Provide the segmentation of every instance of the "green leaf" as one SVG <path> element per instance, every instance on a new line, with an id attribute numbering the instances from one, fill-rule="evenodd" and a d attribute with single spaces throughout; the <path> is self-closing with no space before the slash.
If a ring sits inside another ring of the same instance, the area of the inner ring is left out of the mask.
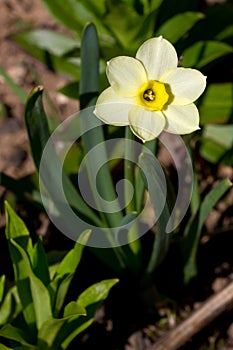
<path id="1" fill-rule="evenodd" d="M 113 34 L 120 46 L 124 48 L 131 48 L 136 45 L 135 40 L 137 40 L 138 28 L 142 20 L 141 16 L 136 13 L 132 7 L 127 6 L 126 4 L 120 3 L 116 5 L 109 2 L 109 6 L 110 8 L 108 13 L 104 19 L 104 23 L 109 29 Z M 121 15 L 124 14 L 124 16 Z"/>
<path id="2" fill-rule="evenodd" d="M 6 279 L 5 275 L 2 275 L 0 278 L 0 305 L 3 299 L 5 287 L 5 283 Z"/>
<path id="3" fill-rule="evenodd" d="M 22 307 L 16 286 L 14 286 L 8 290 L 5 296 L 1 305 L 0 306 L 0 324 L 1 326 L 7 323 L 11 323 L 13 319 L 15 319 L 22 310 Z"/>
<path id="4" fill-rule="evenodd" d="M 80 59 L 77 57 L 73 57 L 72 54 L 63 56 L 62 57 L 54 55 L 54 54 L 28 42 L 27 37 L 24 37 L 24 35 L 19 33 L 20 34 L 15 34 L 10 38 L 14 41 L 29 54 L 46 65 L 50 70 L 64 74 L 72 78 L 76 76 L 76 78 L 80 76 Z"/>
<path id="5" fill-rule="evenodd" d="M 33 258 L 33 248 L 31 239 L 27 228 L 22 219 L 18 217 L 18 216 L 15 212 L 7 202 L 5 202 L 6 224 L 6 232 L 5 230 L 7 240 L 9 241 L 13 239 L 19 243 L 21 247 L 25 250 L 30 257 L 31 261 Z M 14 256 L 11 255 L 11 260 L 12 258 L 13 264 L 17 263 L 17 259 L 15 262 Z"/>
<path id="6" fill-rule="evenodd" d="M 227 40 L 228 38 L 230 41 L 233 36 L 233 25 L 229 25 L 216 36 L 216 39 L 220 41 Z"/>
<path id="7" fill-rule="evenodd" d="M 119 280 L 117 279 L 111 279 L 107 280 L 104 280 L 100 282 L 98 282 L 89 287 L 83 292 L 80 295 L 77 300 L 77 302 L 85 308 L 89 308 L 91 305 L 95 305 L 95 309 L 97 308 L 95 303 L 100 303 L 107 298 L 108 295 L 110 290 L 115 284 L 119 282 Z M 95 310 L 92 309 L 87 311 L 91 311 L 92 316 L 94 316 Z"/>
<path id="8" fill-rule="evenodd" d="M 82 39 L 81 57 L 82 67 L 82 71 L 80 83 L 80 95 L 81 117 L 81 126 L 83 130 L 90 130 L 83 135 L 83 139 L 85 152 L 87 154 L 86 161 L 88 176 L 95 201 L 98 209 L 104 218 L 106 216 L 110 227 L 117 226 L 122 217 L 114 186 L 107 163 L 108 159 L 104 142 L 105 141 L 102 127 L 98 119 L 94 116 L 93 111 L 94 108 L 89 108 L 95 103 L 98 94 L 99 80 L 99 47 L 96 29 L 94 25 L 90 24 L 85 29 Z M 98 163 L 102 165 L 101 170 L 101 176 L 99 176 L 100 181 L 96 184 L 95 171 L 98 167 Z M 91 157 L 88 155 L 89 151 L 98 145 Z M 97 191 L 97 187 L 99 193 L 106 201 L 100 201 Z M 108 212 L 110 200 L 112 208 L 111 213 Z M 105 215 L 103 213 L 108 213 Z"/>
<path id="9" fill-rule="evenodd" d="M 218 83 L 216 84 L 210 84 L 207 90 L 203 96 L 200 102 L 200 107 L 199 107 L 201 119 L 200 121 L 202 125 L 208 123 L 224 123 L 229 121 L 232 115 L 233 105 L 233 83 Z"/>
<path id="10" fill-rule="evenodd" d="M 34 246 L 34 251 L 32 264 L 33 270 L 35 274 L 43 283 L 46 287 L 50 282 L 50 277 L 49 272 L 48 265 L 44 248 L 42 241 L 42 237 L 40 235 L 37 241 Z"/>
<path id="11" fill-rule="evenodd" d="M 201 156 L 209 161 L 215 163 L 221 162 L 226 152 L 232 150 L 233 146 L 233 125 L 212 125 L 210 124 L 205 126 L 203 131 L 200 149 Z"/>
<path id="12" fill-rule="evenodd" d="M 69 251 L 67 255 L 63 259 L 60 264 L 55 274 L 53 279 L 48 287 L 50 292 L 55 317 L 58 316 L 61 309 L 70 284 L 74 274 L 81 259 L 82 253 L 85 246 L 90 236 L 91 232 L 89 229 L 81 234 L 79 239 L 79 243 L 76 243 L 73 249 Z"/>
<path id="13" fill-rule="evenodd" d="M 12 350 L 14 349 L 4 346 L 6 345 L 0 344 L 0 350 Z"/>
<path id="14" fill-rule="evenodd" d="M 26 347 L 30 347 L 31 350 L 36 350 L 36 347 L 30 344 L 31 342 L 31 340 L 29 336 L 30 334 L 26 331 L 15 327 L 9 324 L 7 324 L 1 328 L 0 331 L 0 337 L 3 337 L 8 339 L 13 340 L 17 342 Z"/>
<path id="15" fill-rule="evenodd" d="M 136 211 L 140 213 L 144 205 L 144 201 L 145 191 L 146 188 L 142 173 L 140 167 L 135 178 L 135 182 L 136 194 L 135 193 L 136 199 Z M 145 143 L 144 147 L 148 148 L 152 153 L 152 154 L 156 154 L 157 144 L 157 139 L 150 141 Z"/>
<path id="16" fill-rule="evenodd" d="M 160 26 L 156 33 L 157 36 L 161 35 L 168 40 L 173 43 L 175 43 L 181 38 L 200 20 L 204 18 L 204 14 L 197 12 L 183 12 L 185 13 L 178 14 L 168 20 Z"/>
<path id="17" fill-rule="evenodd" d="M 36 323 L 39 324 L 43 321 L 43 317 L 48 317 L 50 310 L 50 303 L 47 297 L 48 293 L 42 283 L 34 274 L 31 267 L 31 262 L 33 259 L 33 248 L 28 231 L 22 220 L 18 217 L 8 203 L 5 204 L 6 212 L 6 218 L 7 222 L 6 229 L 6 234 L 9 244 L 9 248 L 13 264 L 16 283 L 19 295 L 23 308 L 23 313 L 26 321 L 33 335 L 35 335 L 36 329 Z"/>
<path id="18" fill-rule="evenodd" d="M 233 48 L 229 45 L 225 43 L 216 41 L 198 41 L 190 47 L 184 50 L 182 54 L 183 58 L 182 62 L 182 66 L 187 67 L 195 67 L 200 69 L 218 58 L 224 56 L 233 52 Z"/>
<path id="19" fill-rule="evenodd" d="M 37 170 L 39 170 L 42 156 L 46 144 L 50 137 L 49 129 L 46 115 L 45 114 L 42 103 L 42 94 L 43 88 L 40 86 L 33 90 L 31 94 L 29 95 L 25 109 L 25 121 L 29 138 L 32 154 Z M 52 143 L 49 143 L 47 150 L 48 153 L 43 162 L 43 171 L 39 173 L 43 176 L 42 180 L 44 184 L 47 184 L 47 189 L 50 194 L 55 204 L 55 206 L 61 203 L 59 185 L 60 179 L 57 177 L 61 171 L 61 164 L 58 158 Z M 68 177 L 63 173 L 63 189 L 70 205 L 84 215 L 97 224 L 101 224 L 94 212 L 86 204 L 78 193 Z M 62 207 L 60 212 L 63 212 Z"/>
<path id="20" fill-rule="evenodd" d="M 34 195 L 36 185 L 33 181 L 33 175 L 20 179 L 15 179 L 8 175 L 2 172 L 0 172 L 0 185 L 6 188 L 10 191 L 16 194 L 18 198 L 23 200 L 27 202 L 28 198 L 33 198 L 33 193 Z"/>
<path id="21" fill-rule="evenodd" d="M 83 292 L 77 300 L 78 310 L 81 306 L 81 308 L 87 309 L 87 316 L 81 316 L 80 314 L 72 315 L 72 310 L 69 310 L 74 302 L 72 302 L 68 308 L 68 311 L 71 311 L 71 315 L 60 319 L 52 319 L 48 320 L 44 323 L 39 331 L 38 336 L 39 342 L 38 340 L 39 349 L 66 349 L 71 341 L 82 331 L 88 327 L 93 321 L 96 310 L 99 306 L 107 297 L 110 290 L 118 281 L 117 279 L 102 281 L 91 286 Z"/>
<path id="22" fill-rule="evenodd" d="M 56 342 L 58 335 L 62 332 L 63 326 L 66 327 L 66 324 L 68 320 L 67 318 L 63 318 L 59 319 L 51 318 L 44 322 L 40 329 L 39 328 L 38 337 L 38 341 L 37 345 L 39 350 L 59 349 L 63 349 L 61 347 L 61 342 Z M 55 342 L 57 347 L 53 347 Z"/>
<path id="23" fill-rule="evenodd" d="M 13 80 L 7 73 L 4 68 L 0 65 L 0 75 L 3 76 L 3 77 L 5 81 L 20 100 L 23 103 L 27 102 L 26 101 L 27 96 L 23 89 L 13 81 Z"/>
<path id="24" fill-rule="evenodd" d="M 66 331 L 66 325 L 69 320 L 75 321 L 81 316 L 85 316 L 86 312 L 84 308 L 76 302 L 73 301 L 66 305 L 64 312 L 64 317 L 59 319 L 51 318 L 44 322 L 40 329 L 38 333 L 38 341 L 39 349 L 43 350 L 48 349 L 61 349 L 61 342 L 58 342 L 57 339 L 59 337 L 59 333 L 62 334 Z"/>
<path id="25" fill-rule="evenodd" d="M 86 312 L 85 308 L 78 303 L 78 302 L 73 301 L 71 302 L 65 306 L 64 311 L 64 317 L 68 317 L 72 316 L 81 315 L 86 316 Z"/>
<path id="26" fill-rule="evenodd" d="M 74 81 L 58 89 L 58 93 L 59 92 L 70 98 L 74 99 L 78 99 L 79 97 L 79 83 L 80 82 Z"/>
<path id="27" fill-rule="evenodd" d="M 73 39 L 68 36 L 51 30 L 45 29 L 39 29 L 31 31 L 13 35 L 14 40 L 18 41 L 20 40 L 25 42 L 29 45 L 34 46 L 42 50 L 44 50 L 56 56 L 61 57 L 69 52 L 80 48 L 80 43 L 77 39 Z"/>
<path id="28" fill-rule="evenodd" d="M 56 0 L 56 4 L 53 0 L 41 0 L 44 4 L 52 14 L 58 20 L 67 27 L 75 31 L 76 32 L 81 33 L 85 24 L 88 22 L 92 22 L 96 23 L 99 31 L 104 34 L 107 34 L 108 32 L 104 27 L 102 23 L 102 16 L 105 11 L 105 3 L 101 0 L 97 2 L 92 0 L 87 2 L 87 1 L 66 0 L 65 7 L 63 0 Z"/>
<path id="29" fill-rule="evenodd" d="M 60 341 L 62 342 L 63 348 L 66 348 L 73 339 L 81 332 L 85 329 L 93 322 L 95 313 L 98 308 L 107 297 L 111 288 L 120 281 L 117 279 L 111 279 L 109 280 L 104 280 L 93 285 L 88 288 L 81 294 L 77 300 L 78 304 L 82 305 L 86 310 L 87 316 L 74 319 L 75 320 L 70 319 L 67 323 L 65 328 L 61 334 L 62 339 Z"/>
<path id="30" fill-rule="evenodd" d="M 16 281 L 19 291 L 21 301 L 24 308 L 28 307 L 31 303 L 34 309 L 37 328 L 38 330 L 43 323 L 52 316 L 52 312 L 51 308 L 49 292 L 43 284 L 35 275 L 32 270 L 29 258 L 28 258 L 27 254 L 20 245 L 18 245 L 12 238 L 10 242 L 11 249 L 14 253 L 14 249 L 15 251 L 14 255 L 18 258 L 18 262 L 15 266 L 15 275 Z M 30 282 L 30 290 L 31 291 L 27 290 L 27 295 L 22 295 L 20 288 L 28 278 Z"/>
<path id="31" fill-rule="evenodd" d="M 170 218 L 170 212 L 167 201 L 166 188 L 164 188 L 165 184 L 161 178 L 162 174 L 158 174 L 158 168 L 156 165 L 154 156 L 146 152 L 146 148 L 145 151 L 140 155 L 139 160 L 139 166 L 143 169 L 144 173 L 144 177 L 145 184 L 148 188 L 148 190 L 154 211 L 156 214 L 161 213 L 156 222 L 156 233 L 152 253 L 147 268 L 147 273 L 151 274 L 156 267 L 160 264 L 166 255 L 168 249 L 171 235 L 166 232 L 166 228 Z"/>
<path id="32" fill-rule="evenodd" d="M 184 271 L 184 280 L 187 284 L 192 278 L 196 276 L 197 272 L 197 268 L 196 261 L 198 247 L 202 228 L 206 218 L 209 213 L 219 200 L 226 192 L 232 185 L 228 179 L 224 179 L 214 188 L 206 195 L 199 208 L 195 215 L 190 219 L 184 233 L 184 238 L 182 243 L 182 247 L 185 264 Z"/>

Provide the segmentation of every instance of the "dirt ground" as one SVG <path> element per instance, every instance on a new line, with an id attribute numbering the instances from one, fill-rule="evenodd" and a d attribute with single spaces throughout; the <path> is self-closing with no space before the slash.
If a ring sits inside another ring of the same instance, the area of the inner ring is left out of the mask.
<path id="1" fill-rule="evenodd" d="M 27 94 L 39 83 L 35 80 L 34 69 L 40 78 L 40 85 L 43 85 L 54 105 L 61 120 L 74 113 L 78 110 L 78 102 L 71 100 L 55 91 L 67 83 L 69 78 L 56 74 L 50 71 L 42 64 L 35 60 L 18 47 L 14 42 L 10 40 L 10 36 L 28 26 L 32 29 L 40 28 L 55 29 L 59 31 L 64 31 L 49 14 L 47 10 L 42 5 L 40 0 L 1 0 L 0 5 L 0 50 L 1 54 L 0 59 L 0 63 L 4 68 L 12 79 L 22 87 Z M 33 171 L 34 167 L 28 151 L 28 143 L 23 121 L 23 105 L 1 76 L 0 83 L 0 99 L 6 107 L 8 119 L 0 118 L 0 146 L 1 152 L 0 165 L 0 169 L 13 177 L 18 178 L 29 174 Z"/>
<path id="2" fill-rule="evenodd" d="M 60 119 L 64 119 L 78 110 L 78 102 L 67 98 L 56 90 L 69 82 L 68 78 L 62 75 L 54 74 L 43 65 L 28 55 L 11 40 L 10 36 L 23 28 L 51 28 L 62 32 L 66 31 L 51 17 L 39 0 L 0 0 L 0 63 L 11 77 L 28 93 L 38 84 L 32 71 L 36 70 L 41 82 L 54 104 Z M 233 278 L 233 261 L 232 246 L 233 218 L 232 214 L 233 202 L 233 191 L 229 191 L 207 218 L 201 244 L 200 261 L 205 267 L 202 278 L 205 282 L 199 289 L 195 286 L 197 292 L 193 294 L 189 291 L 186 295 L 180 298 L 182 306 L 179 312 L 182 317 L 186 317 L 192 309 L 197 308 L 199 304 L 204 298 L 222 290 Z M 0 75 L 0 101 L 5 109 L 0 117 L 0 170 L 17 179 L 32 174 L 35 170 L 30 154 L 28 141 L 23 119 L 23 105 Z M 84 350 L 100 348 L 108 350 L 118 349 L 133 350 L 143 350 L 163 333 L 157 324 L 150 322 L 141 322 L 141 328 L 133 323 L 135 311 L 132 311 L 132 317 L 128 321 L 130 325 L 130 330 L 126 331 L 127 325 L 119 325 L 117 319 L 118 315 L 111 305 L 111 299 L 107 304 L 106 309 L 102 308 L 96 317 L 96 322 L 83 336 L 77 345 Z M 233 312 L 228 312 L 225 317 L 221 317 L 196 340 L 192 346 L 188 344 L 184 349 L 233 350 Z M 196 165 L 201 183 L 201 191 L 204 192 L 211 188 L 218 180 L 227 177 L 233 181 L 233 171 L 232 167 L 205 165 L 200 161 Z M 168 329 L 174 327 L 177 321 L 167 308 L 160 307 L 158 312 L 161 317 L 169 320 Z M 40 224 L 36 232 L 45 233 L 49 224 L 47 218 L 40 213 Z M 5 220 L 3 214 L 0 220 L 0 231 L 4 229 Z M 0 186 L 0 195 L 4 198 L 7 190 Z M 1 257 L 0 264 L 5 264 L 8 260 Z M 124 332 L 124 346 L 119 339 Z M 37 213 L 24 214 L 26 218 Z M 30 208 L 24 208 L 24 212 L 30 210 Z M 49 106 L 45 107 L 49 110 Z"/>

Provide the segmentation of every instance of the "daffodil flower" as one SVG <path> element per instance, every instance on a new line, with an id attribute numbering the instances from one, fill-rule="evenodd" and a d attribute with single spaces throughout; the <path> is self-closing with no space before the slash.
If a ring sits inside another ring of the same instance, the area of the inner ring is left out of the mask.
<path id="1" fill-rule="evenodd" d="M 176 51 L 172 44 L 162 37 L 150 39 L 143 43 L 139 48 L 136 54 L 136 58 L 125 56 L 120 56 L 112 59 L 108 62 L 106 72 L 110 85 L 108 88 L 101 93 L 97 101 L 94 113 L 99 119 L 108 124 L 120 126 L 129 125 L 133 133 L 144 142 L 154 139 L 164 130 L 171 133 L 180 134 L 187 134 L 199 129 L 199 113 L 197 108 L 193 102 L 201 95 L 206 86 L 206 77 L 198 70 L 186 68 L 178 67 L 178 59 Z"/>

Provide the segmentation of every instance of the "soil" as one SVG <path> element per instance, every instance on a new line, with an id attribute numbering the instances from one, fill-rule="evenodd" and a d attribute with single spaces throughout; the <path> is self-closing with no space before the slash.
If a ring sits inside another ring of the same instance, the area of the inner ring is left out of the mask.
<path id="1" fill-rule="evenodd" d="M 97 312 L 94 324 L 71 345 L 70 349 L 80 348 L 86 350 L 99 348 L 109 350 L 143 350 L 147 348 L 168 330 L 174 328 L 179 321 L 185 318 L 207 298 L 225 287 L 233 278 L 233 256 L 232 252 L 233 240 L 233 219 L 232 215 L 233 203 L 233 191 L 231 190 L 218 204 L 208 217 L 204 227 L 199 255 L 200 274 L 199 279 L 188 288 L 182 288 L 178 281 L 180 276 L 169 274 L 169 266 L 163 265 L 157 272 L 156 278 L 162 279 L 161 291 L 175 300 L 167 300 L 151 307 L 141 307 L 140 298 L 135 291 L 138 287 L 123 278 L 121 284 L 112 291 L 109 298 L 103 307 Z M 0 62 L 11 78 L 23 88 L 28 94 L 34 86 L 38 84 L 32 71 L 36 70 L 42 84 L 53 102 L 61 121 L 78 110 L 78 101 L 71 100 L 56 91 L 70 81 L 67 77 L 50 71 L 47 67 L 38 62 L 28 55 L 10 39 L 11 35 L 26 27 L 35 28 L 51 28 L 61 32 L 68 32 L 52 18 L 39 0 L 0 0 Z M 21 179 L 33 173 L 35 169 L 30 153 L 28 141 L 23 119 L 24 106 L 0 75 L 0 101 L 3 107 L 3 111 L 0 117 L 0 170 L 16 179 Z M 20 202 L 16 205 L 17 211 L 25 221 L 34 236 L 41 234 L 45 237 L 44 242 L 47 251 L 68 249 L 72 246 L 71 242 L 54 229 L 46 216 L 40 209 L 32 207 L 26 203 Z M 206 349 L 233 350 L 233 315 L 231 311 L 225 313 L 192 340 L 183 349 Z M 89 252 L 85 252 L 79 271 L 73 282 L 73 286 L 76 291 L 100 279 L 112 278 L 112 272 L 105 269 Z M 200 191 L 204 193 L 214 186 L 217 181 L 226 177 L 233 181 L 233 168 L 221 165 L 213 166 L 198 158 L 195 165 L 199 175 Z M 12 273 L 6 243 L 3 238 L 5 221 L 3 210 L 0 220 L 0 273 L 7 272 L 12 277 Z M 0 195 L 2 201 L 12 195 L 4 188 L 0 186 Z M 178 264 L 173 248 L 168 264 Z M 167 155 L 161 155 L 162 160 L 166 163 Z M 49 104 L 44 107 L 49 111 Z M 82 285 L 78 284 L 81 279 Z"/>

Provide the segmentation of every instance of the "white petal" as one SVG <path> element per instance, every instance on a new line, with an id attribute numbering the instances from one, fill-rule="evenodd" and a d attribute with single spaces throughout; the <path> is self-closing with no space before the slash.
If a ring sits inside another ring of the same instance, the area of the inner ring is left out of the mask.
<path id="1" fill-rule="evenodd" d="M 165 127 L 164 130 L 175 134 L 187 134 L 199 129 L 199 113 L 197 108 L 192 102 L 191 104 L 183 106 L 177 106 L 172 104 L 168 105 L 167 109 L 163 111 L 163 112 L 166 117 L 166 122 L 167 122 Z"/>
<path id="2" fill-rule="evenodd" d="M 165 125 L 165 119 L 163 115 L 160 111 L 151 111 L 147 110 L 144 108 L 139 106 L 135 106 L 130 110 L 129 115 L 129 121 L 131 129 L 136 136 L 140 138 L 143 142 L 152 140 L 158 136 L 163 130 Z"/>
<path id="3" fill-rule="evenodd" d="M 101 93 L 97 100 L 95 108 L 94 113 L 99 119 L 108 124 L 122 126 L 129 124 L 128 119 L 128 114 L 130 110 L 135 104 L 133 98 L 124 98 L 116 94 L 113 89 L 109 87 Z"/>
<path id="4" fill-rule="evenodd" d="M 169 84 L 172 93 L 174 97 L 171 104 L 182 105 L 189 104 L 197 99 L 203 92 L 206 86 L 206 77 L 200 72 L 198 70 L 186 68 L 177 68 L 172 70 L 168 71 L 160 78 L 162 82 Z"/>
<path id="5" fill-rule="evenodd" d="M 176 51 L 172 44 L 165 39 L 160 37 L 158 38 L 153 38 L 148 40 L 142 44 L 139 48 L 137 52 L 136 57 L 138 59 L 143 63 L 148 75 L 148 79 L 153 80 L 160 80 L 160 78 L 167 70 L 176 68 L 178 63 L 178 59 Z"/>
<path id="6" fill-rule="evenodd" d="M 132 57 L 124 56 L 120 56 L 110 60 L 108 63 L 106 73 L 111 86 L 115 91 L 117 93 L 125 97 L 132 97 L 137 95 L 139 89 L 147 80 L 147 75 L 144 67 L 141 62 Z"/>

